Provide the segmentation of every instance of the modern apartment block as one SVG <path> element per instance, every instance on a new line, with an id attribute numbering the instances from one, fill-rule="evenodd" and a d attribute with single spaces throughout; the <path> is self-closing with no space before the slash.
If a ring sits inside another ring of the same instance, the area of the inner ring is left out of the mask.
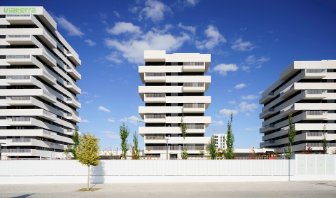
<path id="1" fill-rule="evenodd" d="M 139 113 L 144 120 L 145 126 L 139 128 L 139 132 L 144 138 L 144 153 L 146 158 L 165 159 L 174 159 L 181 158 L 181 151 L 183 147 L 187 150 L 190 159 L 204 156 L 206 145 L 210 142 L 210 137 L 204 137 L 205 130 L 211 122 L 211 117 L 205 116 L 205 112 L 211 102 L 211 97 L 203 95 L 211 83 L 211 77 L 203 75 L 208 69 L 211 59 L 211 54 L 187 53 L 182 53 L 166 54 L 165 51 L 158 50 L 156 51 L 144 51 L 144 58 L 145 66 L 139 66 L 139 73 L 144 86 L 139 86 L 139 93 L 146 106 L 139 106 Z M 186 138 L 184 139 L 181 132 L 181 119 L 186 125 L 187 129 Z"/>
<path id="2" fill-rule="evenodd" d="M 259 117 L 264 120 L 260 131 L 263 135 L 262 140 L 261 147 L 273 148 L 278 152 L 284 152 L 288 144 L 288 124 L 289 126 L 288 116 L 292 113 L 292 119 L 297 133 L 293 149 L 294 152 L 303 152 L 309 150 L 316 152 L 321 152 L 323 148 L 323 139 L 326 138 L 329 153 L 336 149 L 336 60 L 323 60 L 321 61 L 294 61 L 281 75 L 280 79 L 268 88 L 262 95 L 260 102 L 264 106 Z"/>
<path id="3" fill-rule="evenodd" d="M 75 84 L 81 77 L 76 68 L 81 62 L 78 55 L 75 51 L 66 41 L 57 30 L 57 24 L 43 7 L 0 7 L 0 135 L 1 153 L 3 158 L 59 158 L 63 156 L 65 148 L 70 144 L 73 144 L 72 137 L 73 133 L 77 128 L 77 124 L 80 120 L 77 110 L 80 106 L 77 96 L 82 90 Z"/>
<path id="4" fill-rule="evenodd" d="M 225 150 L 226 148 L 226 134 L 213 134 L 212 137 L 214 140 L 215 144 L 218 150 L 219 149 Z"/>

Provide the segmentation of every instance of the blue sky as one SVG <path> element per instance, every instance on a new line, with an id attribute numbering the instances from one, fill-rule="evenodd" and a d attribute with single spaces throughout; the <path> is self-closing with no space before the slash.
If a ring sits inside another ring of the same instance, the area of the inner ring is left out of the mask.
<path id="1" fill-rule="evenodd" d="M 63 0 L 53 1 L 4 1 L 2 5 L 28 5 L 44 6 L 58 23 L 59 30 L 79 54 L 83 64 L 78 68 L 83 78 L 78 82 L 83 92 L 79 97 L 83 107 L 79 111 L 83 122 L 79 124 L 80 132 L 90 132 L 99 137 L 102 149 L 114 149 L 120 145 L 118 130 L 121 121 L 126 122 L 133 134 L 141 124 L 137 111 L 139 105 L 143 105 L 137 91 L 141 83 L 136 66 L 141 65 L 142 49 L 165 49 L 169 52 L 196 52 L 212 54 L 212 62 L 209 73 L 212 77 L 212 84 L 206 94 L 212 96 L 212 102 L 206 114 L 212 116 L 213 124 L 207 129 L 206 136 L 215 133 L 225 133 L 229 113 L 235 113 L 233 127 L 236 148 L 245 148 L 258 147 L 261 140 L 259 130 L 261 123 L 259 116 L 261 107 L 258 103 L 261 92 L 277 79 L 281 71 L 294 60 L 314 60 L 335 59 L 336 51 L 336 1 L 272 1 L 260 0 L 256 1 L 244 0 L 225 1 L 221 0 L 206 1 L 202 0 L 182 0 L 164 1 L 160 0 L 128 1 L 68 1 Z"/>

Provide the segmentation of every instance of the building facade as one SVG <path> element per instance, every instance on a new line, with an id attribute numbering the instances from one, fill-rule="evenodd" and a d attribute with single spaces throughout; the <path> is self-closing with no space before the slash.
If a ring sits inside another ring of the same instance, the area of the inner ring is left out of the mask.
<path id="1" fill-rule="evenodd" d="M 213 138 L 217 149 L 225 150 L 226 148 L 226 134 L 213 134 L 212 137 Z"/>
<path id="2" fill-rule="evenodd" d="M 260 131 L 263 135 L 262 140 L 261 147 L 274 148 L 276 152 L 285 152 L 288 144 L 288 132 L 289 124 L 288 117 L 292 114 L 292 121 L 296 131 L 296 135 L 293 147 L 293 152 L 322 152 L 324 138 L 327 142 L 328 152 L 333 152 L 336 148 L 336 60 L 328 61 L 295 61 L 281 74 L 280 79 L 263 92 L 260 102 L 263 106 L 262 112 L 259 117 L 264 120 Z"/>
<path id="3" fill-rule="evenodd" d="M 72 135 L 77 128 L 77 124 L 80 120 L 77 110 L 80 106 L 77 96 L 82 90 L 75 84 L 81 77 L 76 68 L 81 62 L 78 55 L 75 51 L 66 41 L 57 30 L 57 24 L 43 7 L 0 7 L 0 141 L 2 158 L 60 158 L 64 155 L 64 151 L 69 144 L 73 144 Z"/>
<path id="4" fill-rule="evenodd" d="M 210 65 L 211 59 L 211 54 L 187 53 L 182 53 L 166 54 L 165 51 L 158 50 L 156 51 L 144 51 L 144 58 L 145 66 L 139 66 L 139 74 L 144 85 L 139 87 L 139 93 L 146 106 L 139 106 L 139 114 L 144 119 L 145 127 L 139 127 L 139 132 L 144 138 L 144 153 L 146 158 L 161 159 L 176 159 L 181 158 L 181 152 L 182 148 L 186 149 L 190 158 L 196 158 L 204 156 L 206 145 L 210 142 L 210 137 L 204 137 L 205 130 L 211 122 L 211 117 L 205 116 L 205 112 L 211 102 L 211 97 L 203 95 L 211 83 L 211 77 L 204 75 Z M 182 137 L 181 127 L 181 122 L 186 123 L 186 138 Z"/>

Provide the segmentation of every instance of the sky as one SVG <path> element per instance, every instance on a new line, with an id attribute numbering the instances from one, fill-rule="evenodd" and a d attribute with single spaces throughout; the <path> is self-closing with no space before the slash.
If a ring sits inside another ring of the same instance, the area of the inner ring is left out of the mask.
<path id="1" fill-rule="evenodd" d="M 44 6 L 58 24 L 58 30 L 79 54 L 83 64 L 77 68 L 83 77 L 78 83 L 83 92 L 79 97 L 82 106 L 79 111 L 82 122 L 78 125 L 81 133 L 89 132 L 97 136 L 100 140 L 101 149 L 120 149 L 119 126 L 124 121 L 132 132 L 128 142 L 131 143 L 133 133 L 137 133 L 138 127 L 143 125 L 138 114 L 138 106 L 144 105 L 138 93 L 138 86 L 142 85 L 138 72 L 138 66 L 143 64 L 143 49 L 156 49 L 165 50 L 169 53 L 211 53 L 212 60 L 208 74 L 212 76 L 212 82 L 206 94 L 212 97 L 212 102 L 205 114 L 212 117 L 212 123 L 208 128 L 205 135 L 209 136 L 214 133 L 226 133 L 229 114 L 233 113 L 233 131 L 235 138 L 235 148 L 258 148 L 262 138 L 259 130 L 262 120 L 258 119 L 261 111 L 260 94 L 277 79 L 282 71 L 294 60 L 319 60 L 336 59 L 336 1 L 326 0 L 321 1 L 297 0 L 232 0 L 228 1 L 218 0 L 174 0 L 168 1 L 158 0 L 112 1 L 108 0 L 92 1 L 85 0 L 77 1 L 62 0 L 54 1 L 19 0 L 13 1 L 2 0 L 0 4 L 10 6 Z M 143 139 L 139 137 L 141 147 L 143 147 Z"/>

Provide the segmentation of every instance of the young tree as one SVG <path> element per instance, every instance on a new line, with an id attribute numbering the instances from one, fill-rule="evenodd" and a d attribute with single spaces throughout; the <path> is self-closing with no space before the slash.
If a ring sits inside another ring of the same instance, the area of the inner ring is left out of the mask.
<path id="1" fill-rule="evenodd" d="M 231 113 L 230 120 L 228 122 L 227 126 L 227 130 L 226 147 L 225 154 L 224 154 L 226 159 L 233 159 L 235 158 L 234 149 L 234 136 L 232 130 L 232 124 L 233 116 Z"/>
<path id="2" fill-rule="evenodd" d="M 286 157 L 291 158 L 292 154 L 292 146 L 294 142 L 296 134 L 295 128 L 292 122 L 292 114 L 290 114 L 288 118 L 289 123 L 288 136 L 289 145 L 288 146 L 288 152 L 287 150 L 288 156 Z"/>
<path id="3" fill-rule="evenodd" d="M 74 143 L 73 145 L 68 145 L 67 149 L 65 151 L 66 154 L 71 153 L 75 160 L 76 159 L 77 159 L 76 151 L 79 144 L 79 138 L 80 140 L 79 134 L 77 130 L 76 129 L 73 135 L 72 139 Z"/>
<path id="4" fill-rule="evenodd" d="M 89 190 L 90 184 L 90 166 L 97 166 L 99 163 L 99 149 L 98 142 L 99 140 L 94 136 L 90 134 L 86 134 L 82 136 L 81 135 L 80 140 L 78 146 L 76 150 L 76 155 L 79 162 L 88 167 L 87 184 L 87 190 Z"/>
<path id="5" fill-rule="evenodd" d="M 133 142 L 132 155 L 132 159 L 138 160 L 139 158 L 140 160 L 140 156 L 138 142 L 138 137 L 136 133 L 134 133 L 133 136 Z"/>
<path id="6" fill-rule="evenodd" d="M 217 156 L 217 149 L 215 143 L 215 141 L 213 137 L 212 136 L 209 145 L 208 143 L 207 149 L 210 155 L 210 159 L 213 160 L 215 160 Z"/>
<path id="7" fill-rule="evenodd" d="M 184 145 L 184 141 L 186 137 L 186 133 L 187 127 L 183 120 L 183 117 L 181 117 L 181 122 L 180 127 L 183 139 L 183 147 L 181 153 L 181 158 L 185 160 L 188 159 L 188 154 L 187 150 Z"/>
<path id="8" fill-rule="evenodd" d="M 324 137 L 322 141 L 323 151 L 324 154 L 327 154 L 328 147 L 328 143 L 326 137 L 326 125 L 324 125 L 323 135 Z"/>
<path id="9" fill-rule="evenodd" d="M 120 127 L 120 132 L 119 130 L 121 141 L 121 145 L 122 157 L 125 159 L 127 159 L 127 151 L 129 150 L 129 146 L 127 144 L 127 139 L 129 135 L 129 130 L 125 124 L 126 123 L 122 123 L 122 125 Z"/>

